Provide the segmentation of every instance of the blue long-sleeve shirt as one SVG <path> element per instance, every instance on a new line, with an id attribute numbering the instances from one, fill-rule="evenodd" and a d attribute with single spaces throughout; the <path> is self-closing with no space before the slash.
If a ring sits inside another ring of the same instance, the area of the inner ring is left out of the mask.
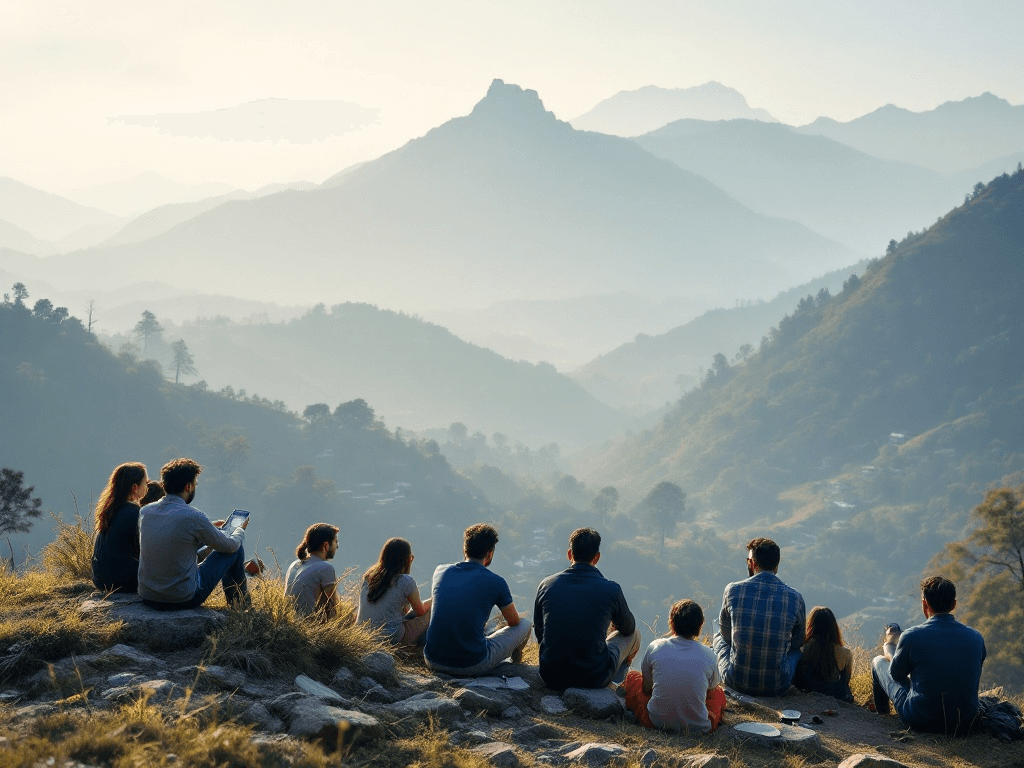
<path id="1" fill-rule="evenodd" d="M 987 655 L 984 640 L 978 631 L 957 621 L 951 613 L 933 615 L 922 624 L 903 631 L 889 667 L 893 680 L 910 686 L 909 694 L 899 715 L 917 730 L 945 732 L 962 732 L 978 713 L 978 691 L 983 662 Z"/>

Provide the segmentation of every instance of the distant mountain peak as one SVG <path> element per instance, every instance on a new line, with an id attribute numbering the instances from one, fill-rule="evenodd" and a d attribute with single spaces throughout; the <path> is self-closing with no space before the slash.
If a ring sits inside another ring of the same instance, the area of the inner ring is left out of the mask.
<path id="1" fill-rule="evenodd" d="M 514 118 L 518 120 L 526 119 L 535 119 L 539 116 L 552 120 L 556 119 L 553 114 L 545 109 L 537 91 L 530 89 L 524 89 L 516 84 L 506 83 L 501 79 L 496 78 L 492 82 L 484 98 L 474 106 L 472 114 L 476 116 L 492 116 L 504 119 Z"/>

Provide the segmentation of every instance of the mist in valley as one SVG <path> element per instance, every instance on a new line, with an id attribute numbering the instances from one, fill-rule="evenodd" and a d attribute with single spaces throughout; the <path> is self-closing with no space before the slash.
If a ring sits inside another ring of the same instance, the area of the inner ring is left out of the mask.
<path id="1" fill-rule="evenodd" d="M 253 62 L 272 99 L 226 61 L 243 43 L 213 9 L 208 22 L 226 35 L 206 63 L 223 85 L 186 95 L 196 81 L 169 63 L 168 83 L 98 74 L 95 106 L 56 91 L 25 96 L 39 74 L 26 57 L 7 73 L 13 107 L 1 127 L 0 228 L 0 466 L 21 470 L 48 512 L 91 528 L 92 507 L 114 465 L 142 460 L 153 478 L 172 457 L 193 456 L 204 468 L 195 504 L 216 519 L 239 507 L 252 511 L 245 549 L 285 569 L 307 525 L 324 520 L 342 528 L 336 564 L 354 584 L 389 536 L 409 538 L 417 557 L 412 575 L 424 587 L 436 564 L 461 559 L 462 528 L 481 520 L 496 524 L 501 538 L 492 568 L 508 580 L 518 607 L 530 609 L 539 580 L 564 566 L 568 535 L 577 526 L 595 526 L 604 537 L 601 571 L 621 584 L 647 640 L 664 631 L 671 602 L 689 596 L 717 616 L 724 584 L 744 577 L 745 542 L 764 534 L 782 545 L 780 578 L 843 618 L 845 634 L 870 648 L 886 622 L 917 623 L 917 581 L 978 524 L 970 513 L 990 488 L 1024 484 L 1020 413 L 1024 215 L 1024 92 L 1013 78 L 964 52 L 959 80 L 945 76 L 951 41 L 929 23 L 915 27 L 924 78 L 894 74 L 891 31 L 863 28 L 840 10 L 816 9 L 822 20 L 847 23 L 850 42 L 826 39 L 793 10 L 783 12 L 807 52 L 839 45 L 860 67 L 823 66 L 832 82 L 792 72 L 805 68 L 796 53 L 772 62 L 781 31 L 765 11 L 752 11 L 751 58 L 731 45 L 738 20 L 725 11 L 656 7 L 627 44 L 571 3 L 580 18 L 517 19 L 487 54 L 457 44 L 418 8 L 394 30 L 415 52 L 428 41 L 450 48 L 419 63 L 362 50 L 351 37 L 376 25 L 372 10 L 297 12 L 288 21 L 320 54 L 277 40 L 278 65 Z M 990 577 L 976 572 L 964 584 L 964 616 L 992 633 L 993 669 L 1011 686 L 1022 684 L 1013 638 L 996 633 L 997 616 L 1020 613 L 1011 589 L 1005 606 L 972 607 L 968 596 Z M 138 31 L 158 52 L 194 34 L 187 26 L 158 30 L 144 13 L 104 29 L 87 22 L 77 34 L 85 42 Z M 26 532 L 4 531 L 4 557 L 26 568 L 55 534 L 47 514 Z M 657 46 L 661 28 L 669 31 L 668 66 L 603 56 L 609 45 Z M 942 11 L 980 34 L 1003 35 L 995 5 L 978 11 Z M 552 42 L 579 23 L 581 59 Z M 516 29 L 553 58 L 544 66 L 522 52 Z M 41 127 L 47 114 L 63 109 L 80 131 Z M 494 11 L 463 8 L 469 27 L 487 29 Z M 261 8 L 249 23 L 266 31 L 281 19 Z M 42 25 L 35 42 L 69 34 Z"/>

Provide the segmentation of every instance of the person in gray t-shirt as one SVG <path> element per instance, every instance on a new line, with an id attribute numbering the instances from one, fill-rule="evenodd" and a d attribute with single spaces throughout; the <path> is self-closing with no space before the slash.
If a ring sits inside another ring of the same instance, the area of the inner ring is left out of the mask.
<path id="1" fill-rule="evenodd" d="M 401 538 L 391 538 L 383 545 L 378 561 L 365 573 L 361 586 L 358 611 L 356 621 L 381 629 L 388 640 L 394 644 L 411 645 L 422 644 L 430 618 L 430 600 L 422 601 L 415 581 L 409 574 L 414 557 L 409 542 Z"/>
<path id="2" fill-rule="evenodd" d="M 337 577 L 334 566 L 327 561 L 333 559 L 338 549 L 338 527 L 325 523 L 317 523 L 308 528 L 302 541 L 295 551 L 297 559 L 288 568 L 285 580 L 284 594 L 295 599 L 296 610 L 303 615 L 308 615 L 321 611 L 328 617 L 336 616 L 339 600 L 336 590 Z"/>

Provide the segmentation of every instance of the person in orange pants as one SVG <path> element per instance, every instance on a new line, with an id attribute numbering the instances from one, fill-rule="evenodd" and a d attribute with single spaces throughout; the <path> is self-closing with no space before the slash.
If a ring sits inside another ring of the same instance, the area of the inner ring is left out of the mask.
<path id="1" fill-rule="evenodd" d="M 682 600 L 673 605 L 670 614 L 670 634 L 654 641 L 648 646 L 641 663 L 641 672 L 630 672 L 624 682 L 627 706 L 645 727 L 684 731 L 712 732 L 722 720 L 726 702 L 714 651 L 697 640 L 705 621 L 701 607 L 691 600 Z"/>

